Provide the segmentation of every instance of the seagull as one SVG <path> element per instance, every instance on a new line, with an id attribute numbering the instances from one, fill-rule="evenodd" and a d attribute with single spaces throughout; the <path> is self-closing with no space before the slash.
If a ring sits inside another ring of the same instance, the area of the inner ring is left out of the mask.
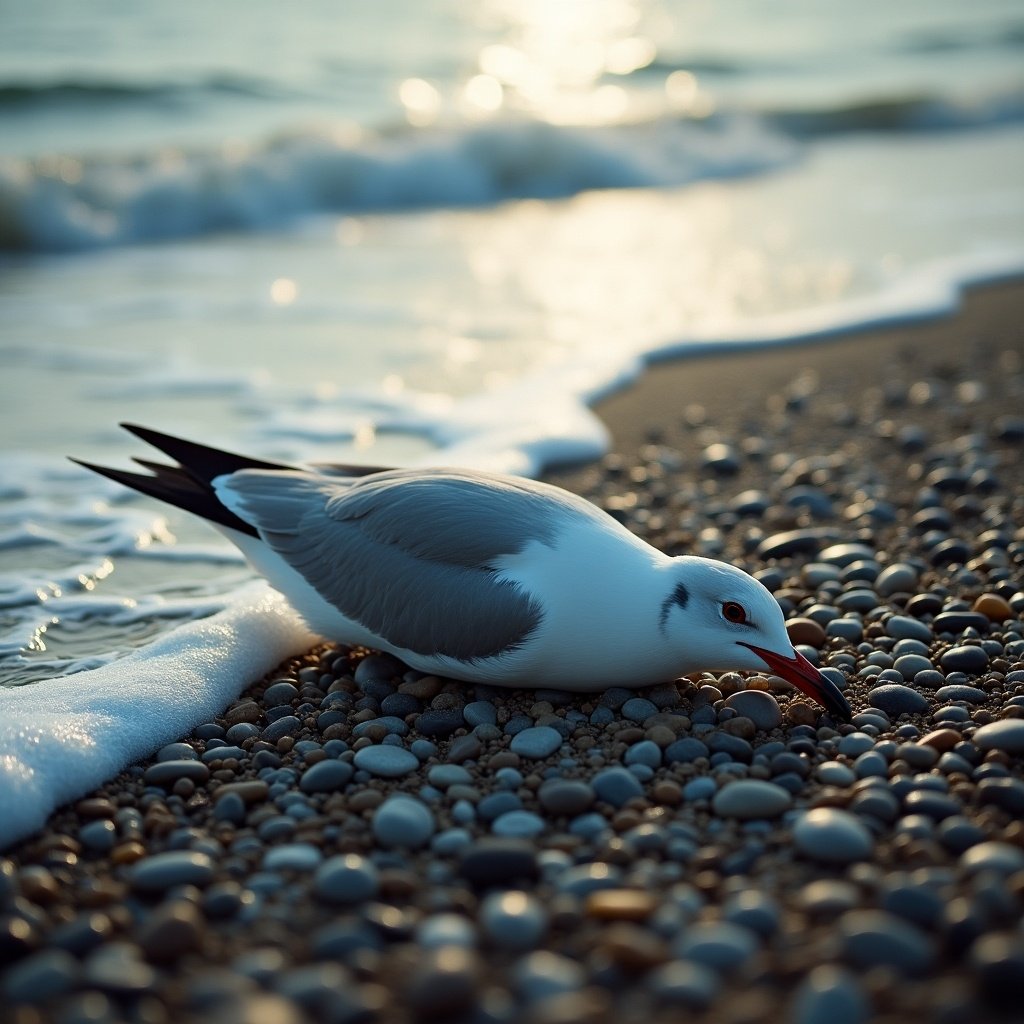
<path id="1" fill-rule="evenodd" d="M 852 711 L 840 690 L 791 645 L 780 606 L 766 588 L 744 571 L 721 561 L 691 556 L 670 557 L 646 543 L 594 504 L 557 486 L 524 478 L 456 468 L 389 468 L 338 464 L 307 469 L 245 457 L 131 424 L 121 426 L 177 462 L 174 466 L 137 458 L 145 474 L 73 461 L 124 485 L 202 517 L 228 537 L 317 633 L 329 640 L 386 651 L 422 672 L 501 686 L 586 691 L 657 684 L 704 670 L 770 670 L 822 705 L 835 720 L 850 721 Z"/>

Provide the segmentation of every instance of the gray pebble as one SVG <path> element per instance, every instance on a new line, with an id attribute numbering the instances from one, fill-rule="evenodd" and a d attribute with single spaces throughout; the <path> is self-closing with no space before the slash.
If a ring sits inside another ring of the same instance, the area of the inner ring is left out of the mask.
<path id="1" fill-rule="evenodd" d="M 352 778 L 354 771 L 350 763 L 332 759 L 318 762 L 304 772 L 299 784 L 301 791 L 308 794 L 334 792 L 343 788 Z"/>
<path id="2" fill-rule="evenodd" d="M 777 701 L 771 694 L 760 690 L 742 690 L 726 698 L 726 706 L 735 710 L 737 714 L 753 721 L 758 730 L 769 731 L 778 727 L 782 722 L 782 713 Z"/>
<path id="3" fill-rule="evenodd" d="M 186 850 L 177 850 L 155 854 L 141 859 L 133 864 L 129 873 L 130 882 L 134 889 L 146 892 L 159 892 L 181 885 L 194 885 L 202 887 L 208 884 L 214 876 L 214 864 L 208 854 Z"/>
<path id="4" fill-rule="evenodd" d="M 658 967 L 648 975 L 647 984 L 658 998 L 668 1004 L 681 1006 L 691 1010 L 700 1011 L 709 1007 L 718 993 L 720 982 L 718 972 L 688 960 L 672 960 Z"/>
<path id="5" fill-rule="evenodd" d="M 415 848 L 425 845 L 433 835 L 435 830 L 435 823 L 433 815 L 427 806 L 413 797 L 403 794 L 395 794 L 386 799 L 374 812 L 372 823 L 373 832 L 378 841 L 386 847 Z"/>
<path id="6" fill-rule="evenodd" d="M 331 903 L 340 904 L 349 904 L 358 903 L 374 898 L 378 892 L 379 882 L 377 869 L 371 862 L 359 855 L 353 853 L 344 855 L 333 856 L 322 863 L 316 871 L 313 882 L 313 889 L 317 896 Z"/>
<path id="7" fill-rule="evenodd" d="M 662 759 L 662 751 L 654 741 L 644 740 L 630 746 L 625 753 L 623 760 L 626 765 L 640 764 L 653 768 L 660 767 Z"/>
<path id="8" fill-rule="evenodd" d="M 817 766 L 815 773 L 818 779 L 826 784 L 845 787 L 853 784 L 857 780 L 857 776 L 848 766 L 837 761 L 827 761 Z"/>
<path id="9" fill-rule="evenodd" d="M 643 795 L 644 791 L 642 785 L 635 775 L 624 768 L 615 766 L 605 769 L 595 775 L 591 782 L 593 788 L 599 799 L 619 808 L 632 799 Z"/>
<path id="10" fill-rule="evenodd" d="M 581 965 L 574 960 L 551 951 L 536 951 L 518 961 L 512 969 L 513 984 L 523 1000 L 530 1003 L 578 991 L 586 983 L 586 974 Z"/>
<path id="11" fill-rule="evenodd" d="M 972 738 L 973 743 L 982 750 L 1000 750 L 1007 753 L 1020 755 L 1024 753 L 1024 719 L 1016 718 L 1008 718 L 982 726 L 975 731 Z"/>
<path id="12" fill-rule="evenodd" d="M 847 756 L 855 757 L 874 748 L 875 742 L 871 736 L 861 732 L 854 732 L 842 737 L 837 745 L 838 752 Z"/>
<path id="13" fill-rule="evenodd" d="M 83 825 L 80 829 L 78 835 L 79 840 L 87 849 L 97 853 L 106 853 L 112 849 L 116 840 L 116 828 L 112 821 L 103 819 L 91 821 Z"/>
<path id="14" fill-rule="evenodd" d="M 896 639 L 902 639 L 907 638 L 919 640 L 925 643 L 930 643 L 933 638 L 932 629 L 926 624 L 910 616 L 894 615 L 885 622 L 885 630 L 888 635 Z"/>
<path id="15" fill-rule="evenodd" d="M 795 993 L 793 1005 L 789 1019 L 792 1024 L 865 1024 L 871 1018 L 871 1007 L 867 996 L 859 979 L 849 971 L 832 965 L 823 964 L 814 968 L 803 980 Z"/>
<path id="16" fill-rule="evenodd" d="M 310 843 L 290 843 L 275 847 L 267 851 L 263 859 L 262 866 L 265 871 L 279 871 L 284 870 L 300 872 L 309 872 L 315 870 L 323 860 L 323 854 L 319 848 Z"/>
<path id="17" fill-rule="evenodd" d="M 979 688 L 964 684 L 950 684 L 939 688 L 935 695 L 939 701 L 962 701 L 967 703 L 976 704 L 984 703 L 988 698 L 988 694 Z"/>
<path id="18" fill-rule="evenodd" d="M 143 776 L 144 785 L 158 786 L 170 789 L 180 779 L 187 779 L 202 786 L 210 777 L 210 770 L 202 761 L 181 759 L 154 763 L 147 768 Z"/>
<path id="19" fill-rule="evenodd" d="M 940 663 L 943 669 L 950 671 L 958 671 L 973 674 L 984 672 L 988 668 L 989 656 L 981 646 L 965 645 L 948 649 L 940 658 Z"/>
<path id="20" fill-rule="evenodd" d="M 900 672 L 904 679 L 910 681 L 921 671 L 932 671 L 934 667 L 929 659 L 919 654 L 904 654 L 896 659 L 893 666 L 896 671 Z"/>
<path id="21" fill-rule="evenodd" d="M 496 817 L 492 823 L 492 830 L 494 834 L 505 838 L 533 838 L 545 830 L 545 823 L 542 818 L 530 811 L 518 809 L 507 812 Z"/>
<path id="22" fill-rule="evenodd" d="M 463 709 L 463 716 L 466 722 L 471 728 L 484 724 L 493 725 L 497 723 L 497 713 L 495 705 L 489 701 L 480 700 L 468 703 Z"/>
<path id="23" fill-rule="evenodd" d="M 928 710 L 930 706 L 928 699 L 923 695 L 911 688 L 897 683 L 879 685 L 870 691 L 869 698 L 870 702 L 873 706 L 885 711 L 890 718 L 896 718 L 903 714 L 912 714 L 921 713 Z"/>
<path id="24" fill-rule="evenodd" d="M 541 725 L 529 727 L 524 729 L 513 736 L 510 747 L 513 752 L 523 757 L 538 760 L 548 757 L 557 751 L 564 741 L 562 736 L 554 727 Z"/>
<path id="25" fill-rule="evenodd" d="M 271 723 L 262 730 L 261 738 L 267 742 L 274 743 L 286 736 L 294 735 L 302 730 L 302 724 L 298 718 L 292 715 L 285 715 Z"/>
<path id="26" fill-rule="evenodd" d="M 696 923 L 685 930 L 673 944 L 673 953 L 681 958 L 689 960 L 718 971 L 729 971 L 738 967 L 756 952 L 759 944 L 757 937 L 750 929 L 726 922 Z"/>
<path id="27" fill-rule="evenodd" d="M 5 999 L 13 1003 L 40 1003 L 52 998 L 61 996 L 76 986 L 80 973 L 79 963 L 71 954 L 63 950 L 50 949 L 35 953 L 2 974 L 0 989 Z"/>
<path id="28" fill-rule="evenodd" d="M 571 816 L 575 816 L 584 812 L 590 808 L 596 798 L 596 794 L 590 785 L 580 780 L 560 779 L 551 779 L 542 784 L 538 792 L 538 799 L 544 809 L 553 814 Z"/>
<path id="29" fill-rule="evenodd" d="M 712 801 L 712 806 L 715 813 L 721 817 L 731 817 L 746 819 L 775 818 L 792 805 L 792 795 L 782 787 L 769 782 L 753 779 L 743 779 L 728 784 L 717 792 Z"/>
<path id="30" fill-rule="evenodd" d="M 793 838 L 796 848 L 806 856 L 822 862 L 843 864 L 866 859 L 872 855 L 874 844 L 870 833 L 856 815 L 838 809 L 821 807 L 805 812 L 798 817 L 793 828 Z"/>
<path id="31" fill-rule="evenodd" d="M 989 871 L 1004 875 L 1009 875 L 1024 869 L 1024 850 L 1009 843 L 994 841 L 980 843 L 971 847 L 960 857 L 960 864 L 968 873 L 973 874 Z"/>
<path id="32" fill-rule="evenodd" d="M 874 910 L 854 910 L 843 915 L 838 924 L 839 935 L 845 957 L 856 967 L 866 970 L 875 967 L 885 967 L 906 975 L 919 975 L 930 967 L 935 957 L 934 943 L 928 935 L 892 914 Z"/>
<path id="33" fill-rule="evenodd" d="M 543 904 L 532 895 L 519 891 L 494 892 L 484 899 L 479 911 L 479 921 L 485 935 L 498 947 L 518 951 L 523 951 L 535 948 L 543 938 L 548 928 L 548 916 Z"/>
<path id="34" fill-rule="evenodd" d="M 621 713 L 625 718 L 638 724 L 642 723 L 648 718 L 658 713 L 658 708 L 653 702 L 645 698 L 633 697 L 623 703 Z"/>
<path id="35" fill-rule="evenodd" d="M 187 760 L 198 760 L 198 755 L 195 749 L 191 744 L 184 742 L 175 742 L 166 745 L 159 750 L 155 756 L 155 762 Z"/>
<path id="36" fill-rule="evenodd" d="M 399 778 L 419 768 L 419 761 L 415 754 L 401 746 L 379 744 L 366 747 L 356 752 L 354 759 L 356 767 L 377 776 L 387 778 Z"/>
<path id="37" fill-rule="evenodd" d="M 895 563 L 883 569 L 876 579 L 875 584 L 876 591 L 882 596 L 887 597 L 897 593 L 912 593 L 917 586 L 919 575 L 917 569 L 905 563 Z"/>

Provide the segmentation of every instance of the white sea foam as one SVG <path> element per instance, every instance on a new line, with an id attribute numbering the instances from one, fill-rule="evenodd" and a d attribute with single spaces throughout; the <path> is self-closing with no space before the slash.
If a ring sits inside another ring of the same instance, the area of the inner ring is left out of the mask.
<path id="1" fill-rule="evenodd" d="M 256 679 L 284 657 L 312 642 L 312 636 L 279 597 L 259 585 L 237 598 L 227 610 L 201 621 L 190 623 L 128 657 L 96 669 L 34 686 L 0 689 L 0 849 L 40 828 L 53 808 L 82 795 L 160 745 L 186 734 L 189 729 L 218 712 L 251 679 Z"/>

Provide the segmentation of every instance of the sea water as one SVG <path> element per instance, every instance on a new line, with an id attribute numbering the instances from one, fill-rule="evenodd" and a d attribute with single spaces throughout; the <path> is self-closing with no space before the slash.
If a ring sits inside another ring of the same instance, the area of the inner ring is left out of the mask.
<path id="1" fill-rule="evenodd" d="M 774 343 L 951 309 L 963 284 L 1024 270 L 1024 12 L 1016 0 L 881 3 L 642 0 L 531 0 L 248 3 L 0 2 L 0 686 L 0 844 L 38 824 L 48 809 L 212 713 L 253 677 L 311 641 L 298 621 L 257 587 L 235 550 L 207 527 L 74 466 L 65 455 L 122 465 L 145 448 L 116 427 L 129 420 L 269 458 L 397 464 L 451 463 L 537 474 L 550 464 L 597 457 L 609 440 L 589 404 L 633 379 L 652 357 L 713 345 Z"/>

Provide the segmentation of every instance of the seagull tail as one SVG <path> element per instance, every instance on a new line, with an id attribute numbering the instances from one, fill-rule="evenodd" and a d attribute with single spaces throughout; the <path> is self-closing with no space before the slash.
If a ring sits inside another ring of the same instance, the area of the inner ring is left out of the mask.
<path id="1" fill-rule="evenodd" d="M 141 473 L 102 466 L 72 458 L 73 462 L 130 488 L 195 514 L 215 524 L 258 537 L 257 530 L 220 502 L 211 482 L 218 477 L 244 470 L 265 470 L 281 472 L 296 472 L 298 468 L 284 463 L 265 461 L 193 442 L 135 424 L 121 423 L 122 427 L 176 461 L 177 465 L 168 465 L 141 458 L 133 460 L 149 472 Z M 382 467 L 328 464 L 320 470 L 344 476 L 358 477 L 381 471 Z"/>
<path id="2" fill-rule="evenodd" d="M 219 502 L 212 486 L 212 480 L 219 476 L 245 469 L 256 469 L 286 471 L 295 469 L 285 464 L 263 461 L 202 445 L 133 424 L 121 424 L 124 428 L 177 461 L 179 465 L 166 465 L 141 458 L 133 460 L 151 472 L 141 473 L 102 466 L 76 459 L 71 461 L 130 488 L 195 514 L 219 526 L 227 527 L 257 537 L 257 530 Z"/>

